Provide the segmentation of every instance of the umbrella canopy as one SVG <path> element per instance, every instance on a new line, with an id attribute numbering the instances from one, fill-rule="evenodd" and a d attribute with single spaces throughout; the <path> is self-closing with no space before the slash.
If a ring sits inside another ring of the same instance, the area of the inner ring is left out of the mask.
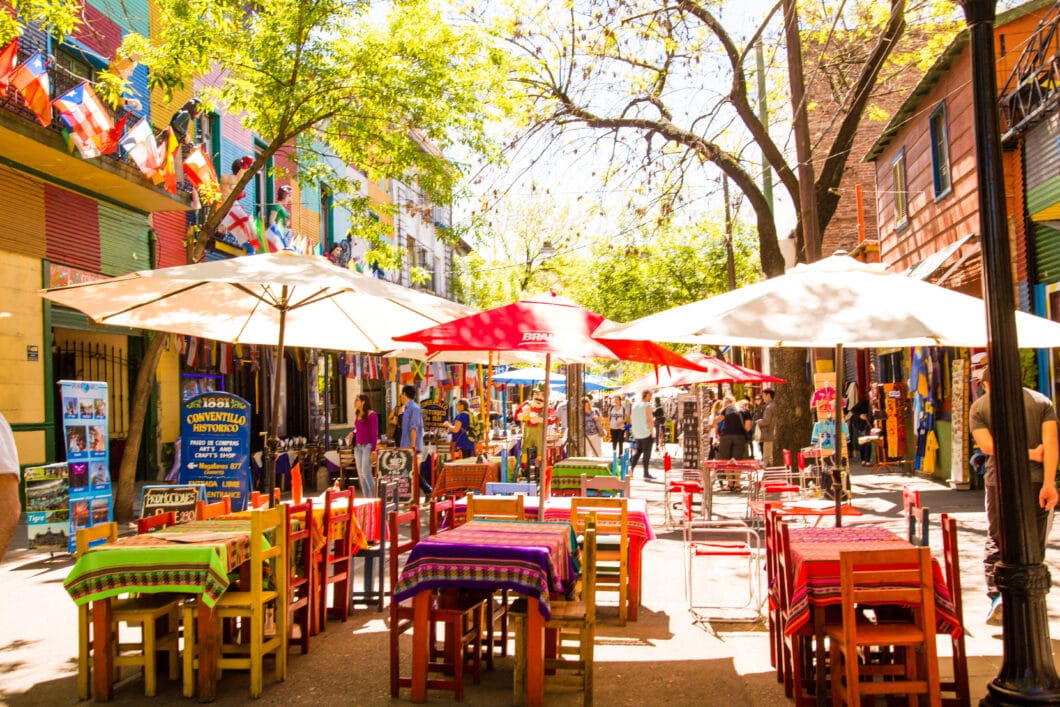
<path id="1" fill-rule="evenodd" d="M 343 269 L 320 257 L 283 252 L 247 256 L 184 266 L 141 271 L 114 278 L 44 291 L 46 299 L 80 310 L 100 323 L 176 333 L 238 343 L 276 345 L 280 342 L 281 313 L 284 320 L 284 345 L 377 353 L 399 347 L 392 337 L 474 312 L 466 306 Z"/>
<path id="2" fill-rule="evenodd" d="M 546 370 L 537 366 L 530 368 L 523 368 L 511 369 L 503 373 L 493 376 L 493 382 L 520 385 L 535 385 L 545 383 Z M 586 373 L 583 378 L 585 390 L 601 390 L 616 387 L 617 383 L 609 378 Z M 562 378 L 559 382 L 552 383 L 553 387 L 559 389 L 566 388 Z"/>
<path id="3" fill-rule="evenodd" d="M 405 344 L 402 348 L 396 349 L 385 354 L 385 358 L 400 358 L 434 362 L 479 364 L 508 365 L 517 363 L 526 364 L 541 364 L 544 360 L 546 354 L 538 354 L 530 352 L 508 351 L 499 351 L 495 352 L 475 350 L 465 350 L 437 351 L 429 355 L 426 347 L 420 344 Z"/>
<path id="4" fill-rule="evenodd" d="M 639 361 L 658 365 L 702 370 L 698 365 L 651 341 L 617 340 L 600 341 L 593 338 L 592 333 L 608 320 L 567 299 L 551 294 L 547 294 L 474 314 L 410 334 L 396 337 L 397 340 L 424 344 L 429 353 L 448 350 L 479 350 L 533 352 L 537 353 Z"/>
<path id="5" fill-rule="evenodd" d="M 840 344 L 849 347 L 866 347 L 936 345 L 973 347 L 987 345 L 985 306 L 983 300 L 884 270 L 883 265 L 863 263 L 839 254 L 808 265 L 798 265 L 784 275 L 623 324 L 605 324 L 594 333 L 599 339 L 642 339 L 660 341 L 761 346 L 830 347 Z M 1018 311 L 1015 315 L 1020 348 L 1044 348 L 1060 346 L 1060 324 Z"/>
<path id="6" fill-rule="evenodd" d="M 618 393 L 633 393 L 648 389 L 654 389 L 701 384 L 730 383 L 784 383 L 784 379 L 779 378 L 714 357 L 694 351 L 684 356 L 708 370 L 703 372 L 683 370 L 659 370 L 658 374 L 651 372 L 618 389 Z"/>

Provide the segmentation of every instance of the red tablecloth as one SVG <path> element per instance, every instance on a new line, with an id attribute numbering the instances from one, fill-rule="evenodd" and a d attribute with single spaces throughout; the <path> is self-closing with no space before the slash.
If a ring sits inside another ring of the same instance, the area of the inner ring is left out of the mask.
<path id="1" fill-rule="evenodd" d="M 907 540 L 883 528 L 871 526 L 790 529 L 791 553 L 794 570 L 793 592 L 785 634 L 793 634 L 811 619 L 811 606 L 837 605 L 841 603 L 841 590 L 839 556 L 842 551 L 905 549 L 912 547 Z M 943 632 L 959 635 L 960 626 L 948 588 L 938 562 L 933 560 L 937 628 Z"/>

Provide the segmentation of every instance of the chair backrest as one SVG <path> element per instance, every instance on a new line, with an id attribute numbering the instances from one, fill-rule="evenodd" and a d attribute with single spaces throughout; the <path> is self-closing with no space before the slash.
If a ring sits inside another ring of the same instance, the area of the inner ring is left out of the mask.
<path id="1" fill-rule="evenodd" d="M 521 495 L 510 496 L 501 498 L 483 498 L 469 492 L 467 496 L 467 510 L 466 517 L 468 521 L 475 519 L 493 519 L 516 520 L 520 521 L 524 520 L 524 502 L 525 496 Z"/>
<path id="2" fill-rule="evenodd" d="M 420 539 L 420 511 L 419 506 L 413 505 L 405 512 L 392 511 L 387 514 L 387 525 L 389 544 L 389 564 L 391 603 L 391 611 L 396 613 L 397 605 L 393 600 L 393 593 L 398 581 L 401 555 L 413 549 L 418 543 Z M 401 541 L 401 535 L 403 527 L 408 535 L 408 539 Z"/>
<path id="3" fill-rule="evenodd" d="M 620 537 L 620 552 L 624 558 L 628 547 L 628 500 L 624 498 L 592 497 L 572 497 L 571 502 L 570 520 L 578 533 L 584 533 L 587 522 L 592 515 L 596 515 L 596 525 L 598 537 L 604 535 L 614 535 Z"/>
<path id="4" fill-rule="evenodd" d="M 842 612 L 842 623 L 848 630 L 857 631 L 857 607 L 900 604 L 911 609 L 916 624 L 921 627 L 933 643 L 936 628 L 934 589 L 930 550 L 925 547 L 904 549 L 846 551 L 840 553 L 840 569 Z"/>
<path id="5" fill-rule="evenodd" d="M 313 561 L 312 542 L 312 533 L 314 521 L 312 499 L 307 499 L 301 504 L 285 504 L 281 506 L 286 510 L 287 526 L 287 544 L 289 556 L 294 557 L 295 548 L 298 543 L 303 543 L 300 559 L 302 560 L 300 569 L 294 562 L 289 563 L 289 571 L 293 576 L 298 568 L 301 576 L 311 577 Z M 298 528 L 293 530 L 292 526 L 296 520 Z"/>
<path id="6" fill-rule="evenodd" d="M 287 567 L 287 512 L 284 507 L 280 506 L 269 509 L 260 509 L 251 511 L 250 558 L 250 585 L 251 601 L 260 604 L 265 587 L 266 573 L 266 563 L 271 562 L 273 567 Z M 279 596 L 285 597 L 287 592 L 287 572 L 271 572 L 267 573 L 272 579 L 275 590 Z"/>
<path id="7" fill-rule="evenodd" d="M 616 495 L 628 498 L 630 497 L 630 476 L 626 476 L 624 480 L 616 476 L 606 475 L 595 475 L 590 477 L 586 474 L 581 474 L 581 496 L 590 496 L 589 491 L 593 491 L 598 492 L 594 495 Z"/>
<path id="8" fill-rule="evenodd" d="M 792 467 L 792 454 L 791 450 L 787 449 L 782 449 L 783 461 L 783 465 L 790 470 Z"/>
<path id="9" fill-rule="evenodd" d="M 322 532 L 325 538 L 324 555 L 324 560 L 329 561 L 336 558 L 348 557 L 351 551 L 352 524 L 351 520 L 353 512 L 354 493 L 352 489 L 338 490 L 330 489 L 325 492 L 325 507 L 322 524 Z"/>
<path id="10" fill-rule="evenodd" d="M 111 543 L 116 541 L 118 536 L 117 529 L 117 523 L 113 522 L 97 524 L 90 527 L 77 530 L 75 537 L 75 552 L 78 557 L 90 547 L 95 541 L 103 540 L 107 543 Z"/>
<path id="11" fill-rule="evenodd" d="M 941 522 L 943 546 L 943 559 L 946 581 L 954 606 L 956 614 L 963 624 L 963 605 L 961 593 L 960 566 L 960 560 L 958 546 L 958 534 L 956 520 L 944 513 L 940 515 Z"/>
<path id="12" fill-rule="evenodd" d="M 925 547 L 929 545 L 929 534 L 930 512 L 928 508 L 921 505 L 920 492 L 905 485 L 902 492 L 903 508 L 907 518 L 909 542 L 915 545 Z"/>
<path id="13" fill-rule="evenodd" d="M 345 468 L 354 468 L 356 464 L 355 461 L 355 455 L 353 449 L 348 447 L 343 447 L 338 449 L 339 461 L 340 467 Z"/>
<path id="14" fill-rule="evenodd" d="M 268 506 L 268 495 L 262 494 L 258 491 L 251 491 L 250 500 L 250 509 L 264 508 Z"/>
<path id="15" fill-rule="evenodd" d="M 142 534 L 165 528 L 175 524 L 175 514 L 172 510 L 165 512 L 141 518 L 137 520 L 137 533 Z"/>
<path id="16" fill-rule="evenodd" d="M 434 535 L 444 529 L 451 529 L 456 526 L 454 513 L 455 501 L 451 498 L 443 499 L 431 499 L 429 506 L 429 534 Z"/>
<path id="17" fill-rule="evenodd" d="M 583 543 L 581 600 L 585 606 L 587 623 L 594 624 L 596 609 L 596 578 L 597 564 L 596 560 L 597 550 L 597 531 L 594 519 L 590 519 L 587 524 Z"/>
<path id="18" fill-rule="evenodd" d="M 536 483 L 526 482 L 487 482 L 486 487 L 486 495 L 513 495 L 521 493 L 531 496 L 538 496 L 538 488 Z"/>
<path id="19" fill-rule="evenodd" d="M 220 500 L 214 503 L 208 503 L 201 500 L 196 502 L 196 518 L 199 520 L 209 520 L 216 519 L 231 513 L 231 496 L 223 496 Z"/>
<path id="20" fill-rule="evenodd" d="M 776 557 L 776 569 L 781 606 L 784 611 L 790 606 L 794 588 L 794 568 L 790 545 L 790 527 L 788 521 L 774 511 L 774 537 L 778 542 Z"/>
<path id="21" fill-rule="evenodd" d="M 805 471 L 806 467 L 806 459 L 804 453 L 801 451 L 799 451 L 796 456 L 797 469 L 801 472 Z"/>

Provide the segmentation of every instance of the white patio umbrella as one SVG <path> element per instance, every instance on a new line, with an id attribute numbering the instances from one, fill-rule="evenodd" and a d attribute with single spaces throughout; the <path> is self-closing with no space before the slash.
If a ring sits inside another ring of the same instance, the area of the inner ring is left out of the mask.
<path id="1" fill-rule="evenodd" d="M 182 334 L 229 342 L 277 346 L 277 361 L 282 361 L 285 345 L 376 353 L 400 347 L 393 337 L 465 316 L 476 310 L 450 301 L 337 267 L 321 257 L 282 252 L 240 257 L 191 265 L 141 271 L 109 279 L 42 291 L 43 298 L 82 311 L 98 323 Z M 281 375 L 274 376 L 269 435 L 270 446 L 275 446 Z M 270 454 L 265 477 L 266 489 L 275 483 L 274 454 Z"/>

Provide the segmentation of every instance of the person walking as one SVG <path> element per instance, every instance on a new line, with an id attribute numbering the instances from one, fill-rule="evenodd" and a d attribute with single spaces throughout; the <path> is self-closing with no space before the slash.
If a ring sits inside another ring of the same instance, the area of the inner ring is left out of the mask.
<path id="1" fill-rule="evenodd" d="M 584 418 L 583 425 L 586 442 L 586 451 L 587 455 L 599 457 L 603 456 L 602 451 L 602 435 L 604 430 L 603 421 L 594 408 L 593 408 L 591 399 L 587 396 L 582 399 L 583 405 L 583 412 Z"/>
<path id="2" fill-rule="evenodd" d="M 664 434 L 664 430 L 666 419 L 666 412 L 660 397 L 655 397 L 652 411 L 655 437 L 655 444 L 658 449 L 664 449 L 665 439 Z"/>
<path id="3" fill-rule="evenodd" d="M 372 454 L 375 450 L 378 442 L 379 434 L 378 414 L 372 409 L 369 397 L 360 393 L 355 400 L 355 416 L 353 436 L 355 461 L 358 475 L 358 480 L 363 496 L 367 498 L 375 497 L 375 487 L 374 470 L 372 462 Z"/>
<path id="4" fill-rule="evenodd" d="M 776 430 L 776 413 L 775 390 L 766 388 L 762 393 L 763 404 L 760 417 L 757 422 L 760 442 L 762 447 L 762 462 L 764 466 L 769 467 L 775 465 L 774 452 L 774 446 Z"/>
<path id="5" fill-rule="evenodd" d="M 21 475 L 18 457 L 12 429 L 1 412 L 0 414 L 0 560 L 2 560 L 14 533 L 21 511 L 19 488 Z"/>
<path id="6" fill-rule="evenodd" d="M 422 461 L 424 427 L 422 411 L 416 399 L 417 393 L 416 386 L 409 384 L 402 387 L 402 395 L 404 403 L 404 410 L 400 418 L 401 432 L 399 447 L 410 448 L 415 451 L 415 464 Z M 419 480 L 420 487 L 428 496 L 432 490 L 431 484 L 433 480 L 428 478 L 429 474 L 424 474 L 422 465 Z"/>
<path id="7" fill-rule="evenodd" d="M 718 452 L 718 460 L 742 460 L 747 457 L 748 435 L 752 425 L 751 415 L 748 410 L 738 403 L 730 396 L 726 396 L 725 401 L 726 405 L 721 412 L 722 424 Z M 730 491 L 740 491 L 740 480 L 738 472 L 733 472 L 732 476 L 721 480 L 726 481 Z"/>
<path id="8" fill-rule="evenodd" d="M 643 459 L 643 477 L 649 481 L 655 478 L 649 473 L 649 466 L 653 443 L 653 422 L 651 400 L 651 393 L 648 389 L 642 392 L 640 401 L 633 405 L 630 414 L 630 422 L 635 445 L 635 450 L 630 462 L 630 470 L 635 469 L 639 460 Z"/>
<path id="9" fill-rule="evenodd" d="M 1056 473 L 1058 460 L 1058 420 L 1056 411 L 1050 399 L 1037 391 L 1023 387 L 1023 397 L 1031 486 L 1039 505 L 1035 518 L 1037 526 L 1041 552 L 1044 557 L 1053 511 L 1057 503 Z M 1000 529 L 1001 503 L 994 457 L 994 441 L 991 430 L 990 389 L 989 369 L 985 366 L 981 372 L 981 381 L 986 391 L 970 408 L 970 428 L 975 442 L 987 457 L 984 479 L 988 531 L 984 549 L 984 571 L 987 587 L 987 594 L 991 601 L 986 621 L 989 625 L 1002 625 L 1002 610 L 1001 595 L 995 584 L 995 572 L 1000 559 Z"/>
<path id="10" fill-rule="evenodd" d="M 620 457 L 623 453 L 624 444 L 625 438 L 625 429 L 629 422 L 629 418 L 623 405 L 621 396 L 615 395 L 612 399 L 612 404 L 607 412 L 609 428 L 610 439 L 613 450 L 616 450 Z"/>
<path id="11" fill-rule="evenodd" d="M 476 447 L 475 442 L 470 439 L 469 432 L 471 427 L 470 404 L 467 399 L 460 399 L 456 405 L 457 413 L 453 423 L 448 425 L 452 438 L 452 442 L 459 454 L 459 458 L 470 458 L 475 456 Z"/>

